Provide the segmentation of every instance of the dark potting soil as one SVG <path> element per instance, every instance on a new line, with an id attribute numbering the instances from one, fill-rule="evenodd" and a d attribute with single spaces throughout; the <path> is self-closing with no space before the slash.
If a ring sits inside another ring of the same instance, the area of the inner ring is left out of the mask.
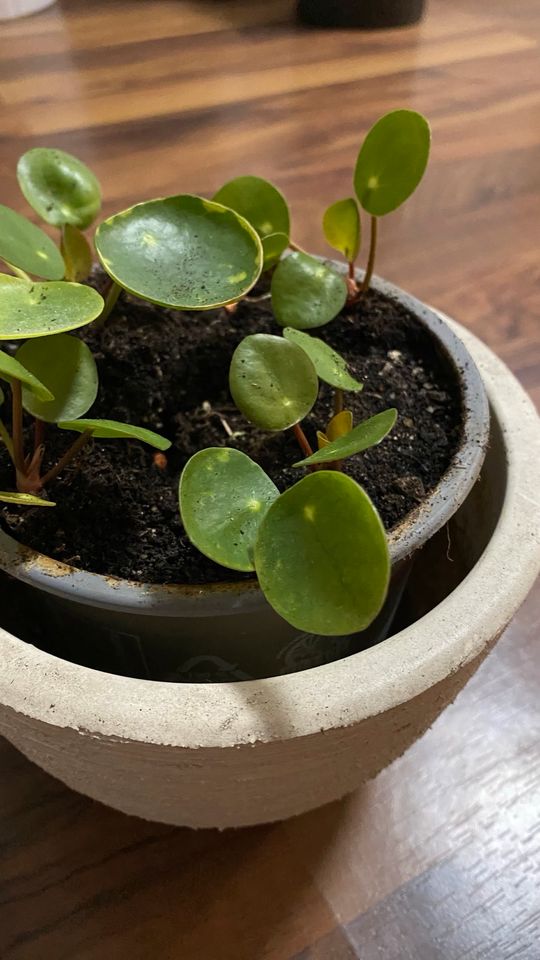
<path id="1" fill-rule="evenodd" d="M 165 456 L 136 441 L 94 441 L 46 492 L 58 504 L 54 510 L 3 508 L 2 524 L 18 540 L 58 560 L 102 574 L 156 583 L 202 583 L 239 579 L 242 575 L 226 570 L 203 557 L 189 542 L 179 519 L 177 494 L 179 473 L 190 456 L 204 446 L 227 445 L 238 447 L 260 463 L 281 490 L 303 477 L 303 471 L 290 466 L 300 455 L 293 434 L 269 434 L 250 426 L 232 404 L 228 388 L 228 370 L 233 350 L 245 335 L 256 332 L 279 332 L 268 301 L 241 304 L 233 315 L 222 309 L 207 313 L 168 311 L 123 294 L 105 330 L 84 329 L 80 334 L 95 353 L 101 389 L 89 416 L 127 421 L 160 432 L 174 442 Z M 352 374 L 365 384 L 362 392 L 345 397 L 356 423 L 393 405 L 400 414 L 392 433 L 378 446 L 345 462 L 345 469 L 373 498 L 388 531 L 422 500 L 449 466 L 461 436 L 462 412 L 459 386 L 450 364 L 414 316 L 398 303 L 371 290 L 358 305 L 345 311 L 330 324 L 313 332 L 346 357 Z M 314 449 L 316 428 L 323 429 L 332 414 L 332 391 L 322 383 L 318 402 L 303 426 Z M 75 436 L 48 426 L 45 469 L 63 453 Z M 0 451 L 0 489 L 13 489 L 12 468 L 3 447 Z"/>

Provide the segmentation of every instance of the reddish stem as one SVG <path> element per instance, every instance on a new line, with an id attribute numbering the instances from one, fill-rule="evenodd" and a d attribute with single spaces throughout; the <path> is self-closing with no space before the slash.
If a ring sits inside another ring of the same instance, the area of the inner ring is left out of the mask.
<path id="1" fill-rule="evenodd" d="M 47 472 L 40 482 L 40 489 L 45 487 L 49 483 L 53 481 L 76 456 L 88 442 L 92 436 L 92 431 L 85 431 L 72 445 L 61 458 L 56 465 Z"/>
<path id="2" fill-rule="evenodd" d="M 22 396 L 22 389 L 20 381 L 15 380 L 11 381 L 12 399 L 12 434 L 14 457 L 14 461 L 17 472 L 24 476 L 25 470 L 24 445 L 23 436 L 23 419 Z"/>
<path id="3" fill-rule="evenodd" d="M 45 425 L 44 421 L 40 420 L 39 418 L 35 418 L 34 425 L 34 454 L 38 449 L 39 447 L 43 445 L 45 438 Z"/>
<path id="4" fill-rule="evenodd" d="M 304 455 L 307 457 L 312 455 L 313 451 L 305 434 L 300 425 L 301 424 L 296 423 L 292 428 L 294 434 Z"/>

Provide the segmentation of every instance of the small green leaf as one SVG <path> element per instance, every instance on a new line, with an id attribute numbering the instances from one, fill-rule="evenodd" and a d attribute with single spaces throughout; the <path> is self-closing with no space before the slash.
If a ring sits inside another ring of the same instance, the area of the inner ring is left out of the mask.
<path id="1" fill-rule="evenodd" d="M 55 423 L 61 420 L 78 418 L 86 413 L 95 401 L 98 388 L 98 375 L 95 361 L 88 346 L 78 338 L 63 334 L 29 340 L 18 349 L 17 358 L 35 376 L 44 382 L 54 397 L 53 401 L 45 404 L 29 389 L 23 386 L 23 406 L 32 416 L 50 423 Z"/>
<path id="2" fill-rule="evenodd" d="M 330 385 L 338 389 L 357 392 L 363 389 L 363 385 L 348 373 L 346 362 L 344 358 L 320 339 L 293 328 L 288 327 L 282 332 L 285 338 L 301 347 L 309 357 L 314 365 L 319 378 Z"/>
<path id="3" fill-rule="evenodd" d="M 55 507 L 56 503 L 30 494 L 5 491 L 0 491 L 0 501 L 25 506 Z"/>
<path id="4" fill-rule="evenodd" d="M 234 570 L 249 571 L 254 570 L 252 554 L 257 531 L 269 506 L 279 495 L 278 489 L 258 464 L 243 453 L 232 448 L 209 448 L 196 453 L 186 464 L 181 477 L 179 491 L 181 518 L 190 541 L 206 556 L 218 563 Z"/>
<path id="5" fill-rule="evenodd" d="M 264 257 L 263 270 L 267 270 L 276 265 L 282 254 L 289 244 L 289 239 L 287 235 L 283 233 L 274 233 L 262 238 L 262 244 Z"/>
<path id="6" fill-rule="evenodd" d="M 53 393 L 29 370 L 18 360 L 2 351 L 0 351 L 0 378 L 9 381 L 16 380 L 27 387 L 28 391 L 32 393 L 38 400 L 46 402 L 54 399 Z"/>
<path id="7" fill-rule="evenodd" d="M 347 198 L 336 202 L 328 207 L 323 216 L 323 231 L 328 244 L 341 253 L 350 262 L 354 262 L 357 258 L 360 246 L 360 218 L 357 203 L 353 198 Z"/>
<path id="8" fill-rule="evenodd" d="M 65 268 L 61 253 L 53 242 L 44 232 L 25 217 L 5 206 L 0 203 L 0 259 L 26 272 L 48 280 L 61 280 L 64 276 Z"/>
<path id="9" fill-rule="evenodd" d="M 177 309 L 206 310 L 234 302 L 247 293 L 256 282 L 261 272 L 263 260 L 262 246 L 258 234 L 243 217 L 221 205 L 195 196 L 181 195 L 141 203 L 109 218 L 99 226 L 95 240 L 97 252 L 106 271 L 124 289 L 151 302 Z"/>
<path id="10" fill-rule="evenodd" d="M 307 355 L 301 348 L 279 336 L 257 334 L 246 337 L 238 346 L 232 357 L 229 379 L 231 394 L 236 405 L 248 420 L 263 429 L 272 430 L 285 430 L 300 421 L 312 408 L 317 398 L 318 382 L 315 368 Z"/>
<path id="11" fill-rule="evenodd" d="M 294 252 L 279 262 L 273 275 L 271 287 L 273 309 L 276 319 L 281 326 L 289 326 L 300 330 L 318 327 L 327 323 L 337 316 L 345 304 L 347 296 L 347 287 L 343 278 L 327 265 L 304 253 Z"/>
<path id="12" fill-rule="evenodd" d="M 354 177 L 355 191 L 361 206 L 371 215 L 379 217 L 390 213 L 402 204 L 414 191 L 422 178 L 428 162 L 431 135 L 428 121 L 421 114 L 408 110 L 396 110 L 380 118 L 367 134 L 358 156 Z"/>
<path id="13" fill-rule="evenodd" d="M 393 407 L 378 414 L 359 424 L 349 432 L 333 441 L 308 457 L 295 463 L 294 467 L 307 466 L 313 464 L 333 462 L 345 459 L 380 443 L 393 427 L 397 417 L 397 412 Z"/>
<path id="14" fill-rule="evenodd" d="M 371 500 L 356 482 L 338 471 L 317 471 L 307 476 L 283 493 L 269 508 L 260 526 L 254 552 L 255 567 L 261 588 L 268 602 L 282 617 L 299 630 L 320 635 L 345 635 L 365 629 L 375 618 L 384 603 L 389 582 L 390 564 L 384 527 Z"/>
<path id="15" fill-rule="evenodd" d="M 0 338 L 5 340 L 33 338 L 80 328 L 98 317 L 103 309 L 103 299 L 95 290 L 88 286 L 66 282 L 31 282 L 0 273 Z"/>
<path id="16" fill-rule="evenodd" d="M 63 227 L 61 245 L 66 267 L 66 275 L 67 279 L 77 282 L 81 282 L 87 279 L 92 269 L 93 258 L 91 248 L 84 234 L 77 227 L 67 224 Z"/>
<path id="17" fill-rule="evenodd" d="M 288 238 L 290 230 L 290 216 L 287 202 L 279 190 L 271 182 L 256 176 L 242 176 L 229 181 L 221 187 L 213 197 L 214 201 L 234 210 L 248 221 L 256 230 L 261 238 L 276 233 L 284 233 Z"/>
<path id="18" fill-rule="evenodd" d="M 122 422 L 102 419 L 78 419 L 58 422 L 57 426 L 62 429 L 83 433 L 90 431 L 95 439 L 133 439 L 141 441 L 159 450 L 165 451 L 171 447 L 171 441 L 150 430 Z"/>
<path id="19" fill-rule="evenodd" d="M 93 222 L 101 207 L 101 198 L 99 182 L 87 166 L 75 157 L 59 149 L 41 148 L 33 148 L 21 156 L 17 168 L 17 175 L 20 187 L 27 201 L 45 222 L 58 227 L 69 224 L 83 230 Z"/>

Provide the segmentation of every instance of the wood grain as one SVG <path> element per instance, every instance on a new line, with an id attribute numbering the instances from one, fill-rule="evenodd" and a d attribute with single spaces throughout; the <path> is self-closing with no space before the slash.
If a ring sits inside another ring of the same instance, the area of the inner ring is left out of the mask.
<path id="1" fill-rule="evenodd" d="M 303 30 L 292 24 L 292 0 L 264 2 L 155 0 L 66 0 L 42 14 L 0 26 L 0 200 L 25 210 L 13 173 L 19 152 L 36 145 L 56 145 L 84 157 L 103 180 L 107 212 L 154 194 L 188 191 L 210 193 L 229 176 L 251 171 L 273 178 L 292 200 L 296 241 L 324 253 L 319 214 L 326 204 L 350 192 L 350 172 L 361 134 L 381 112 L 402 104 L 428 113 L 434 129 L 433 159 L 423 186 L 407 206 L 383 223 L 378 271 L 456 316 L 492 345 L 536 398 L 540 400 L 540 69 L 540 6 L 537 1 L 431 0 L 429 18 L 417 28 L 368 34 Z M 39 771 L 6 744 L 0 745 L 0 957 L 4 960 L 169 960 L 380 960 L 537 960 L 540 955 L 540 723 L 538 710 L 540 594 L 534 594 L 470 684 L 424 738 L 397 763 L 347 801 L 281 825 L 225 834 L 170 829 L 127 818 L 74 794 Z"/>

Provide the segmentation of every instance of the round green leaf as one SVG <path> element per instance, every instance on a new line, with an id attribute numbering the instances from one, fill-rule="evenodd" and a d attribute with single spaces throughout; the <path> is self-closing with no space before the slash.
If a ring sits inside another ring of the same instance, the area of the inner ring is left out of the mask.
<path id="1" fill-rule="evenodd" d="M 281 255 L 288 246 L 289 242 L 288 236 L 283 233 L 274 233 L 262 238 L 262 243 L 264 258 L 263 269 L 267 270 L 274 266 L 279 260 Z"/>
<path id="2" fill-rule="evenodd" d="M 189 540 L 206 556 L 225 567 L 243 571 L 253 571 L 253 548 L 259 526 L 269 506 L 279 495 L 278 489 L 258 464 L 243 453 L 232 448 L 208 448 L 197 453 L 188 461 L 181 476 L 179 492 L 181 518 Z"/>
<path id="3" fill-rule="evenodd" d="M 276 233 L 284 233 L 288 238 L 290 230 L 290 217 L 287 202 L 279 190 L 271 182 L 256 176 L 241 176 L 230 181 L 223 185 L 214 196 L 213 200 L 235 211 L 246 219 L 257 231 L 261 238 Z"/>
<path id="4" fill-rule="evenodd" d="M 141 203 L 104 221 L 98 229 L 95 240 L 97 252 L 106 271 L 123 288 L 149 301 L 178 309 L 206 310 L 233 302 L 249 292 L 261 273 L 263 258 L 262 245 L 257 233 L 243 217 L 221 205 L 195 196 L 181 195 Z"/>
<path id="5" fill-rule="evenodd" d="M 75 283 L 63 282 L 31 282 L 0 273 L 0 339 L 23 339 L 55 334 L 82 327 L 98 317 L 103 309 L 103 299 L 93 288 Z"/>
<path id="6" fill-rule="evenodd" d="M 283 336 L 289 341 L 295 343 L 304 350 L 311 360 L 319 378 L 333 387 L 347 391 L 357 392 L 363 389 L 363 385 L 349 374 L 345 359 L 338 353 L 320 339 L 293 328 L 288 327 L 283 330 Z"/>
<path id="7" fill-rule="evenodd" d="M 255 567 L 261 588 L 268 602 L 284 619 L 300 630 L 321 635 L 344 635 L 365 629 L 375 618 L 384 603 L 389 580 L 390 564 L 384 527 L 371 500 L 356 482 L 338 471 L 317 471 L 307 476 L 286 491 L 271 505 L 261 523 L 255 545 Z"/>
<path id="8" fill-rule="evenodd" d="M 56 503 L 41 498 L 30 494 L 5 491 L 0 491 L 0 501 L 3 502 L 26 506 L 55 507 Z"/>
<path id="9" fill-rule="evenodd" d="M 87 166 L 75 157 L 59 149 L 41 148 L 33 148 L 21 156 L 17 168 L 17 175 L 20 187 L 27 201 L 46 223 L 60 227 L 67 223 L 84 230 L 92 223 L 100 209 L 101 199 L 99 182 Z"/>
<path id="10" fill-rule="evenodd" d="M 316 401 L 318 390 L 318 379 L 312 362 L 301 348 L 279 336 L 257 334 L 246 337 L 238 346 L 232 357 L 229 379 L 231 394 L 236 405 L 248 420 L 261 428 L 269 430 L 285 430 L 300 421 L 311 409 Z"/>
<path id="11" fill-rule="evenodd" d="M 360 218 L 357 203 L 353 198 L 347 198 L 336 202 L 327 208 L 323 216 L 323 231 L 328 244 L 341 253 L 350 263 L 357 259 L 360 245 Z"/>
<path id="12" fill-rule="evenodd" d="M 345 304 L 347 296 L 347 287 L 343 278 L 327 265 L 304 253 L 294 252 L 282 260 L 277 266 L 272 278 L 271 290 L 273 311 L 280 326 L 289 326 L 298 329 L 307 329 L 322 326 L 337 316 Z"/>
<path id="13" fill-rule="evenodd" d="M 338 461 L 345 459 L 380 443 L 393 427 L 397 417 L 397 409 L 391 408 L 378 414 L 359 424 L 349 432 L 327 444 L 310 456 L 294 464 L 295 467 Z"/>
<path id="14" fill-rule="evenodd" d="M 360 204 L 369 214 L 379 217 L 390 213 L 402 204 L 414 191 L 422 178 L 428 162 L 431 135 L 428 121 L 419 113 L 408 110 L 398 110 L 387 114 L 377 121 L 367 135 L 359 153 L 354 174 L 354 188 Z"/>
<path id="15" fill-rule="evenodd" d="M 28 340 L 17 350 L 17 359 L 50 390 L 54 398 L 50 403 L 43 403 L 30 388 L 23 386 L 23 406 L 32 416 L 50 423 L 55 423 L 61 420 L 78 418 L 88 411 L 96 399 L 98 387 L 98 376 L 96 364 L 91 352 L 87 345 L 79 339 L 65 334 Z"/>
<path id="16" fill-rule="evenodd" d="M 81 282 L 87 279 L 92 269 L 93 259 L 91 248 L 85 236 L 77 227 L 68 224 L 63 227 L 62 234 L 62 253 L 65 261 L 67 278 L 72 281 Z"/>
<path id="17" fill-rule="evenodd" d="M 69 430 L 81 433 L 89 432 L 97 439 L 133 439 L 141 441 L 159 450 L 165 451 L 171 447 L 171 441 L 153 431 L 122 422 L 103 419 L 75 419 L 77 420 L 61 421 L 56 425 L 62 429 Z"/>
<path id="18" fill-rule="evenodd" d="M 0 259 L 26 272 L 48 280 L 60 280 L 64 277 L 65 269 L 64 263 L 61 253 L 53 242 L 44 232 L 25 217 L 5 206 L 0 203 Z"/>
<path id="19" fill-rule="evenodd" d="M 0 378 L 9 381 L 16 380 L 23 384 L 38 400 L 46 402 L 54 399 L 52 392 L 29 370 L 18 360 L 2 351 L 0 351 Z"/>

